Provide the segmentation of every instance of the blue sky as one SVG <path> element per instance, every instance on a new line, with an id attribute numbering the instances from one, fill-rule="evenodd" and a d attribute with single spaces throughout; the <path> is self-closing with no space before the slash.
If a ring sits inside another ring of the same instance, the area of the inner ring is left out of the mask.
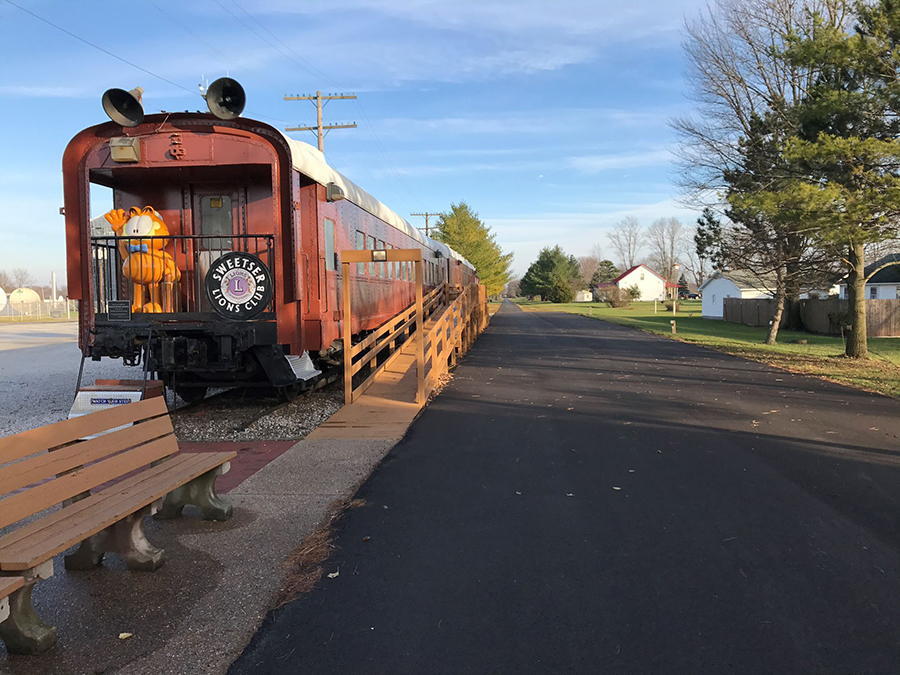
<path id="1" fill-rule="evenodd" d="M 677 216 L 689 224 L 696 215 L 678 206 L 670 152 L 675 140 L 665 121 L 691 107 L 684 94 L 681 30 L 685 15 L 693 16 L 706 4 L 701 1 L 632 0 L 628 2 L 565 0 L 328 0 L 132 0 L 126 3 L 95 0 L 13 0 L 30 11 L 169 81 L 163 81 L 90 47 L 0 0 L 0 243 L 0 269 L 28 266 L 42 284 L 54 269 L 63 280 L 65 271 L 60 165 L 65 144 L 82 128 L 105 120 L 99 98 L 106 88 L 143 86 L 145 108 L 171 110 L 206 108 L 195 92 L 202 76 L 210 80 L 227 73 L 241 81 L 248 93 L 247 115 L 279 126 L 315 123 L 315 108 L 308 103 L 282 101 L 285 93 L 353 91 L 360 101 L 334 101 L 326 107 L 326 122 L 358 122 L 359 129 L 335 131 L 326 138 L 325 154 L 332 165 L 415 224 L 410 212 L 442 210 L 464 198 L 494 230 L 503 249 L 515 251 L 514 273 L 522 274 L 542 246 L 557 244 L 580 256 L 599 243 L 611 257 L 606 232 L 621 217 L 634 214 L 646 225 L 658 216 Z M 297 138 L 315 143 L 311 133 L 294 133 Z"/>

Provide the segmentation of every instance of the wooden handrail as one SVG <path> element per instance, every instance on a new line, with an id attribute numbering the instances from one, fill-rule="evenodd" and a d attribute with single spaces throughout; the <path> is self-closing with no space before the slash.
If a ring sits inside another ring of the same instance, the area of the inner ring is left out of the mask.
<path id="1" fill-rule="evenodd" d="M 466 331 L 473 331 L 476 336 L 487 324 L 483 321 L 486 314 L 486 295 L 477 284 L 472 284 L 460 292 L 425 336 L 425 383 L 426 395 L 436 386 L 441 375 L 446 369 L 449 360 L 454 362 L 457 354 L 465 351 L 470 341 L 463 338 Z"/>
<path id="2" fill-rule="evenodd" d="M 344 379 L 345 403 L 352 403 L 373 383 L 376 377 L 403 352 L 396 343 L 405 334 L 408 338 L 419 332 L 416 344 L 417 378 L 416 403 L 423 404 L 450 362 L 455 363 L 457 355 L 465 351 L 475 336 L 481 332 L 486 324 L 486 295 L 483 288 L 474 283 L 459 291 L 445 282 L 438 284 L 426 294 L 422 286 L 423 259 L 419 249 L 391 249 L 386 251 L 352 250 L 341 252 L 342 274 L 342 328 L 344 348 Z M 356 344 L 352 344 L 352 309 L 350 299 L 350 265 L 384 261 L 411 261 L 415 267 L 415 302 L 397 313 Z M 353 377 L 374 361 L 378 355 L 393 347 L 392 352 L 384 362 L 370 370 L 364 381 L 353 387 Z M 424 331 L 425 320 L 440 311 L 436 321 L 428 332 Z"/>
<path id="3" fill-rule="evenodd" d="M 382 342 L 389 344 L 395 340 L 401 333 L 412 325 L 415 321 L 415 315 L 407 319 L 400 327 L 396 329 L 387 337 Z M 356 374 L 363 366 L 371 361 L 379 352 L 379 350 L 373 349 L 369 353 L 361 357 L 352 367 L 352 374 Z M 413 315 L 415 311 L 413 308 Z"/>

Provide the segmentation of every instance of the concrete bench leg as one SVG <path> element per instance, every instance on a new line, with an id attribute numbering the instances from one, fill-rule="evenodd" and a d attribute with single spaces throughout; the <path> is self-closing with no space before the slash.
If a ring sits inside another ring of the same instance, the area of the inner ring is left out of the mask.
<path id="1" fill-rule="evenodd" d="M 50 578 L 53 574 L 52 559 L 34 568 L 21 573 L 25 580 L 25 585 L 9 596 L 9 614 L 5 621 L 0 621 L 0 637 L 10 654 L 34 655 L 44 652 L 56 644 L 56 628 L 43 623 L 32 606 L 32 590 L 37 581 Z"/>
<path id="2" fill-rule="evenodd" d="M 65 557 L 65 567 L 69 570 L 89 570 L 98 566 L 107 552 L 117 554 L 125 560 L 128 569 L 140 571 L 154 571 L 164 563 L 164 550 L 155 547 L 146 539 L 143 523 L 145 517 L 153 514 L 158 507 L 159 501 L 128 516 L 82 542 L 77 551 Z"/>
<path id="3" fill-rule="evenodd" d="M 227 472 L 230 468 L 230 462 L 226 462 L 220 466 L 205 473 L 193 480 L 169 493 L 164 499 L 162 508 L 154 517 L 158 519 L 172 519 L 180 516 L 185 506 L 192 505 L 198 508 L 205 520 L 215 520 L 219 521 L 228 520 L 232 515 L 233 507 L 230 501 L 225 497 L 218 495 L 215 489 L 215 482 L 217 477 Z"/>

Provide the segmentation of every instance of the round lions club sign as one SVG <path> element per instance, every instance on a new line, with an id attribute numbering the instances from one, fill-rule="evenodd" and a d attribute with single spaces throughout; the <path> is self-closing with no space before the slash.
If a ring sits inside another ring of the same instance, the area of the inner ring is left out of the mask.
<path id="1" fill-rule="evenodd" d="M 230 252 L 215 260 L 212 264 L 206 276 L 205 285 L 208 299 L 217 312 L 230 319 L 239 320 L 249 319 L 265 311 L 272 299 L 273 286 L 270 272 L 260 259 L 251 254 L 242 252 Z"/>

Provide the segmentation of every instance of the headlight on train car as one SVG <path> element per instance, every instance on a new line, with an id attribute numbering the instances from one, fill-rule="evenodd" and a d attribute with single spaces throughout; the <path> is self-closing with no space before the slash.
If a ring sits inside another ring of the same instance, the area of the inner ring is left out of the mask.
<path id="1" fill-rule="evenodd" d="M 326 185 L 326 200 L 329 202 L 339 201 L 345 199 L 345 194 L 341 187 L 332 182 Z"/>

